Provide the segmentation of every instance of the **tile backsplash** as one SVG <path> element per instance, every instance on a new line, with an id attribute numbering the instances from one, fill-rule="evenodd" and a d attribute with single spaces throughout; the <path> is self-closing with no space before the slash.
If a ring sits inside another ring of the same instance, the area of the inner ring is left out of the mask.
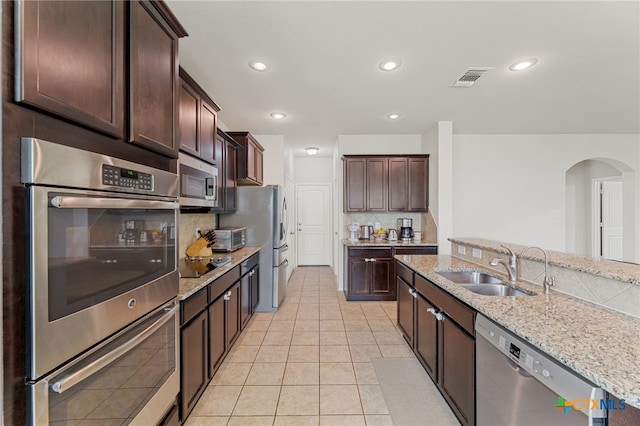
<path id="1" fill-rule="evenodd" d="M 353 213 L 345 214 L 344 221 L 343 237 L 347 238 L 349 234 L 348 226 L 355 221 L 360 225 L 365 225 L 370 222 L 375 228 L 376 221 L 380 223 L 380 227 L 386 230 L 390 228 L 396 229 L 399 233 L 398 222 L 398 218 L 409 218 L 413 220 L 413 230 L 422 232 L 422 240 L 428 242 L 437 242 L 437 229 L 430 213 L 415 213 L 401 212 L 385 213 L 368 212 L 364 213 Z"/>
<path id="2" fill-rule="evenodd" d="M 184 259 L 187 248 L 197 240 L 195 232 L 198 227 L 203 231 L 213 229 L 215 228 L 216 218 L 216 214 L 188 213 L 181 213 L 179 217 L 178 255 L 179 259 Z"/>

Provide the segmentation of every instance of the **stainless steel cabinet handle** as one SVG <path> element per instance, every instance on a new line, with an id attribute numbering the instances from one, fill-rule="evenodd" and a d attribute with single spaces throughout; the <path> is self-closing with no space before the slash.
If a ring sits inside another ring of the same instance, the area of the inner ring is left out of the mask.
<path id="1" fill-rule="evenodd" d="M 415 289 L 411 289 L 410 292 L 411 295 L 415 298 L 417 298 L 417 291 Z"/>
<path id="2" fill-rule="evenodd" d="M 367 262 L 376 262 L 376 259 L 374 258 L 365 258 L 364 261 Z"/>
<path id="3" fill-rule="evenodd" d="M 427 311 L 436 317 L 436 320 L 440 321 L 444 321 L 445 317 L 441 312 L 437 312 L 434 308 L 428 308 Z"/>
<path id="4" fill-rule="evenodd" d="M 84 367 L 64 377 L 60 380 L 50 385 L 51 391 L 61 394 L 102 369 L 132 349 L 163 326 L 170 317 L 175 315 L 175 310 L 179 308 L 175 306 L 139 334 L 119 347 L 90 363 Z"/>
<path id="5" fill-rule="evenodd" d="M 225 301 L 229 301 L 231 298 L 232 293 L 233 292 L 229 291 L 223 296 L 223 298 Z"/>
<path id="6" fill-rule="evenodd" d="M 174 202 L 156 201 L 152 200 L 136 199 L 114 198 L 84 197 L 64 196 L 55 196 L 50 199 L 50 206 L 58 208 L 103 208 L 107 209 L 112 208 L 132 208 L 155 209 L 170 209 L 177 210 L 179 207 L 178 203 Z"/>

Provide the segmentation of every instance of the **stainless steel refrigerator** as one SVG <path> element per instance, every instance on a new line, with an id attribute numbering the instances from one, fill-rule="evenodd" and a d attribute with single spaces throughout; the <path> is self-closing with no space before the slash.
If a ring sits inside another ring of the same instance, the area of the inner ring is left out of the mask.
<path id="1" fill-rule="evenodd" d="M 275 312 L 285 298 L 287 281 L 286 271 L 288 263 L 287 258 L 288 247 L 286 243 L 287 229 L 287 205 L 284 186 L 269 185 L 261 187 L 237 187 L 237 213 L 219 215 L 219 227 L 247 226 L 247 246 L 261 246 L 260 254 L 259 291 L 259 301 L 256 307 L 256 311 L 265 312 Z"/>

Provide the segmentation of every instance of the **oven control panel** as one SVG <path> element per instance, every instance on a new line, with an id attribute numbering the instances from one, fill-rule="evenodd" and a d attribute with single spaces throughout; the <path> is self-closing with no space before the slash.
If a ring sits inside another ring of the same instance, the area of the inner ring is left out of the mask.
<path id="1" fill-rule="evenodd" d="M 153 176 L 150 174 L 141 172 L 134 170 L 103 164 L 102 169 L 102 184 L 107 185 L 153 191 Z"/>

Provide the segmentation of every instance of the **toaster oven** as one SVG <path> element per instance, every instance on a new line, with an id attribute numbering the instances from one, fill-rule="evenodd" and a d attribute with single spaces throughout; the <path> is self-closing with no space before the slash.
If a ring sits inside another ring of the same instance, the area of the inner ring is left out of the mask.
<path id="1" fill-rule="evenodd" d="M 245 246 L 246 242 L 246 227 L 237 227 L 235 228 L 225 228 L 215 229 L 216 241 L 211 248 L 215 252 L 231 252 L 239 249 Z"/>

